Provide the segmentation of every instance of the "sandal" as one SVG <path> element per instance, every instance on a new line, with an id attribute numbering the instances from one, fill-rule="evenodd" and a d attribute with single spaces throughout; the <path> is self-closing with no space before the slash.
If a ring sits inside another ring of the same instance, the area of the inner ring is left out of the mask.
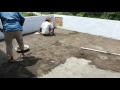
<path id="1" fill-rule="evenodd" d="M 9 59 L 8 62 L 10 63 L 14 63 L 16 61 L 13 59 Z"/>
<path id="2" fill-rule="evenodd" d="M 24 54 L 20 54 L 20 58 L 24 58 L 26 56 Z"/>
<path id="3" fill-rule="evenodd" d="M 14 63 L 15 61 L 13 57 L 12 57 L 7 61 L 10 63 Z"/>

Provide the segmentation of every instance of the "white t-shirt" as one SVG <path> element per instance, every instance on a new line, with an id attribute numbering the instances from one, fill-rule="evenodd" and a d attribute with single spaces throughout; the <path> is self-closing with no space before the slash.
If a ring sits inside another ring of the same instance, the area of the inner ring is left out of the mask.
<path id="1" fill-rule="evenodd" d="M 47 21 L 45 22 L 43 22 L 41 26 L 42 30 L 42 34 L 49 34 L 51 28 L 52 30 L 53 26 L 53 25 Z"/>

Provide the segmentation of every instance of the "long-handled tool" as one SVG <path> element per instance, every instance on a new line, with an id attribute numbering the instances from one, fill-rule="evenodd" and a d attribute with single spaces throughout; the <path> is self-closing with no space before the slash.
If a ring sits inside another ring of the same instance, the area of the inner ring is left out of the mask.
<path id="1" fill-rule="evenodd" d="M 120 56 L 120 54 L 107 52 L 107 51 L 98 50 L 89 48 L 81 47 L 80 49 L 92 51 L 97 52 L 108 54 L 117 55 L 115 56 Z"/>

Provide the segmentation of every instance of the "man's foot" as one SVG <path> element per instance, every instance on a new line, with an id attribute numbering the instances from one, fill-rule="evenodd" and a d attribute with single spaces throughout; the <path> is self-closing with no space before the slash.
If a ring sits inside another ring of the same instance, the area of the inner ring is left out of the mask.
<path id="1" fill-rule="evenodd" d="M 20 58 L 24 58 L 25 56 L 23 52 L 21 55 L 20 53 Z"/>
<path id="2" fill-rule="evenodd" d="M 7 61 L 10 63 L 14 63 L 15 61 L 13 57 L 9 57 L 11 58 Z"/>

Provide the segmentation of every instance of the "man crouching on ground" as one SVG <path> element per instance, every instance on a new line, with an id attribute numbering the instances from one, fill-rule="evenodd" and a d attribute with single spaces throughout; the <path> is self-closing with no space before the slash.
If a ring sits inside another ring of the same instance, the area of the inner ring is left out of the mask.
<path id="1" fill-rule="evenodd" d="M 45 36 L 54 35 L 54 30 L 53 26 L 50 22 L 50 18 L 46 18 L 45 22 L 42 23 L 40 29 L 40 33 Z"/>

